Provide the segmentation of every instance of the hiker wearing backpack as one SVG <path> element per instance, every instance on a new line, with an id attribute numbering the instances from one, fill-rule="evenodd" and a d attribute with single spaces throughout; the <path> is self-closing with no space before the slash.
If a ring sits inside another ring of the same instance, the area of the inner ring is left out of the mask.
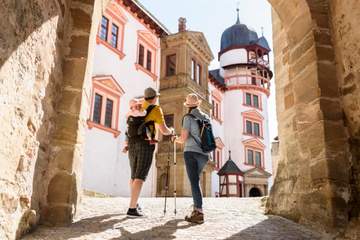
<path id="1" fill-rule="evenodd" d="M 174 130 L 167 127 L 165 123 L 163 112 L 159 105 L 156 104 L 159 95 L 155 89 L 151 88 L 147 88 L 144 92 L 144 101 L 142 104 L 142 110 L 137 114 L 128 114 L 127 122 L 128 126 L 127 135 L 127 149 L 129 153 L 129 159 L 131 171 L 131 176 L 130 185 L 131 195 L 129 207 L 127 214 L 130 217 L 139 217 L 143 216 L 138 205 L 138 201 L 143 183 L 145 181 L 151 166 L 152 165 L 153 155 L 157 141 L 155 138 L 157 126 L 163 135 L 174 135 Z M 147 112 L 144 114 L 140 113 L 143 111 Z"/>
<path id="2" fill-rule="evenodd" d="M 188 108 L 188 114 L 185 115 L 183 119 L 181 135 L 175 141 L 182 144 L 185 144 L 184 149 L 184 156 L 187 173 L 191 186 L 192 194 L 194 205 L 193 211 L 190 215 L 185 217 L 186 221 L 200 224 L 204 222 L 204 216 L 202 202 L 202 194 L 200 186 L 200 176 L 209 158 L 209 153 L 216 148 L 215 144 L 214 135 L 213 137 L 209 116 L 202 112 L 199 108 L 201 101 L 196 94 L 189 94 L 186 98 L 184 105 Z"/>

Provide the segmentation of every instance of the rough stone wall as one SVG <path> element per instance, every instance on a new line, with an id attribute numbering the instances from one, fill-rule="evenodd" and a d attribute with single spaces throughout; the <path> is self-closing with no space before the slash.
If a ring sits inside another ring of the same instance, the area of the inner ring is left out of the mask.
<path id="1" fill-rule="evenodd" d="M 280 144 L 279 149 L 280 155 L 277 173 L 267 206 L 268 212 L 281 215 L 324 231 L 333 232 L 338 228 L 346 226 L 348 222 L 347 205 L 349 198 L 349 171 L 347 136 L 343 120 L 338 81 L 335 67 L 334 50 L 331 40 L 329 21 L 329 1 L 323 0 L 304 0 L 284 1 L 270 0 L 274 10 L 273 19 L 274 29 L 275 76 L 277 91 L 277 104 Z"/>
<path id="2" fill-rule="evenodd" d="M 49 224 L 69 224 L 73 219 L 79 199 L 81 172 L 82 149 L 85 123 L 88 112 L 91 70 L 93 52 L 88 50 L 94 48 L 98 23 L 101 17 L 101 11 L 109 0 L 0 0 L 1 31 L 0 36 L 0 111 L 2 123 L 0 132 L 0 239 L 16 239 L 40 221 Z"/>
<path id="3" fill-rule="evenodd" d="M 360 40 L 360 0 L 332 0 L 330 2 L 331 22 L 336 58 L 337 75 L 340 82 L 340 88 L 342 96 L 342 101 L 346 126 L 349 134 L 350 156 L 351 167 L 350 172 L 351 195 L 349 203 L 349 217 L 353 222 L 349 228 L 358 229 L 357 237 L 360 237 L 360 223 L 359 219 L 360 209 Z"/>
<path id="4" fill-rule="evenodd" d="M 62 78 L 61 49 L 61 41 L 63 17 L 63 10 L 56 0 L 39 0 L 35 1 L 21 0 L 17 1 L 9 0 L 0 0 L 0 7 L 0 65 L 0 114 L 1 118 L 0 139 L 0 239 L 14 239 L 16 235 L 20 235 L 36 222 L 36 213 L 30 209 L 33 184 L 33 179 L 35 164 L 38 156 L 40 143 L 46 146 L 46 139 L 51 131 L 54 121 L 54 111 Z"/>

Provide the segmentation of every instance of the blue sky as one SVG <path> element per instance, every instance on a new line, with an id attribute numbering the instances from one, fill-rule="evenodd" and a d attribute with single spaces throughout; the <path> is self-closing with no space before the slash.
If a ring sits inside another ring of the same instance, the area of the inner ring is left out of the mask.
<path id="1" fill-rule="evenodd" d="M 239 5 L 240 13 L 240 21 L 256 31 L 261 36 L 263 27 L 264 35 L 267 39 L 271 47 L 272 45 L 272 34 L 271 11 L 271 7 L 267 0 L 183 0 L 179 1 L 171 0 L 139 0 L 145 7 L 169 29 L 173 33 L 177 32 L 178 24 L 178 17 L 185 17 L 187 20 L 187 27 L 189 30 L 200 31 L 204 33 L 213 52 L 215 58 L 210 65 L 210 69 L 214 69 L 219 67 L 216 56 L 219 51 L 221 35 L 225 29 L 236 23 L 236 9 Z M 269 100 L 269 111 L 270 139 L 272 140 L 277 134 L 276 110 L 275 108 L 274 79 L 273 79 L 270 99 Z M 272 70 L 274 69 L 272 60 Z M 273 57 L 271 53 L 271 58 Z"/>

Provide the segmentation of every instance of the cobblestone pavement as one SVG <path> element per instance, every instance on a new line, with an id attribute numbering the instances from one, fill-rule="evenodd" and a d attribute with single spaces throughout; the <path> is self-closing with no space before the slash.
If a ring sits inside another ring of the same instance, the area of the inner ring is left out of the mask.
<path id="1" fill-rule="evenodd" d="M 24 237 L 25 240 L 51 240 L 70 239 L 74 240 L 97 239 L 119 240 L 146 239 L 186 239 L 190 240 L 217 239 L 266 240 L 270 239 L 283 240 L 289 240 L 324 239 L 320 235 L 292 222 L 280 217 L 264 215 L 260 206 L 262 201 L 258 198 L 253 199 L 239 198 L 208 198 L 204 200 L 205 223 L 201 225 L 192 225 L 182 220 L 183 216 L 190 212 L 192 202 L 190 198 L 177 198 L 177 204 L 178 214 L 174 216 L 174 200 L 169 198 L 167 215 L 163 215 L 164 198 L 144 198 L 140 202 L 147 217 L 139 219 L 129 219 L 125 216 L 128 199 L 124 198 L 93 198 L 85 197 L 79 209 L 77 218 L 73 224 L 66 228 L 61 227 L 51 228 L 41 226 L 33 233 Z"/>

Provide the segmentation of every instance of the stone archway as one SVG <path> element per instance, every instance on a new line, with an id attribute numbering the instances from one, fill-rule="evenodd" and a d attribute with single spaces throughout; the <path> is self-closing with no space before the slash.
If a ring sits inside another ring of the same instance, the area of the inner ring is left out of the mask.
<path id="1" fill-rule="evenodd" d="M 249 191 L 249 197 L 261 197 L 262 195 L 262 194 L 259 188 L 255 187 L 252 187 Z"/>
<path id="2" fill-rule="evenodd" d="M 109 0 L 56 0 L 18 1 L 4 0 L 0 5 L 0 16 L 10 21 L 0 23 L 1 28 L 8 36 L 0 45 L 0 88 L 8 103 L 1 110 L 6 113 L 1 130 L 2 140 L 0 144 L 1 163 L 1 185 L 5 187 L 0 193 L 3 200 L 5 225 L 0 226 L 0 236 L 19 236 L 39 221 L 62 225 L 71 223 L 78 203 L 80 188 L 83 133 L 88 107 L 92 52 L 95 41 L 96 26 L 100 19 L 101 11 Z M 346 130 L 344 126 L 338 79 L 344 79 L 345 111 L 347 120 L 351 125 L 350 133 L 354 140 L 350 144 L 355 156 L 359 155 L 353 147 L 358 144 L 357 123 L 351 116 L 351 100 L 354 95 L 349 96 L 348 84 L 357 76 L 352 68 L 344 74 L 336 74 L 335 51 L 339 62 L 347 55 L 344 45 L 336 34 L 333 38 L 338 42 L 336 52 L 332 44 L 332 35 L 330 9 L 340 2 L 323 0 L 268 0 L 273 8 L 275 67 L 277 86 L 277 106 L 279 126 L 280 152 L 278 172 L 267 206 L 268 213 L 278 214 L 299 222 L 310 224 L 324 230 L 329 230 L 345 226 L 349 218 L 349 198 L 353 201 L 352 206 L 358 204 L 359 197 L 353 197 L 359 184 L 355 181 L 350 189 L 350 164 Z M 359 173 L 353 170 L 354 178 Z"/>

